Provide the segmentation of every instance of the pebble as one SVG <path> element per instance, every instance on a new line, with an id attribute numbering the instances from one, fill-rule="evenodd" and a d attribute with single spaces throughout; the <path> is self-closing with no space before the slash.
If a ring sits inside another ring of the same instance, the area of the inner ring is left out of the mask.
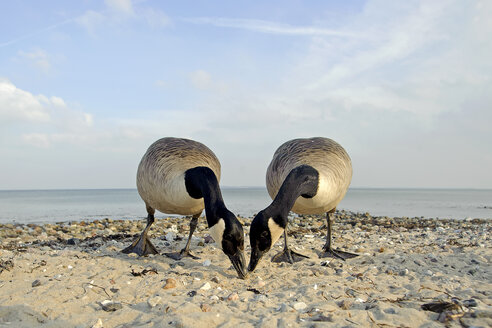
<path id="1" fill-rule="evenodd" d="M 468 299 L 470 300 L 465 300 L 461 303 L 466 307 L 477 307 L 478 305 L 476 300 L 474 299 Z"/>
<path id="2" fill-rule="evenodd" d="M 211 261 L 208 259 L 204 261 L 203 264 L 204 267 L 207 267 L 211 265 Z"/>
<path id="3" fill-rule="evenodd" d="M 213 295 L 209 297 L 211 298 L 210 299 L 213 301 L 219 301 L 219 297 L 217 295 Z"/>
<path id="4" fill-rule="evenodd" d="M 101 318 L 98 318 L 97 322 L 93 325 L 92 324 L 91 328 L 103 328 L 103 323 Z"/>
<path id="5" fill-rule="evenodd" d="M 147 304 L 152 308 L 162 303 L 162 298 L 159 296 L 154 296 L 156 297 L 151 297 L 147 300 Z"/>
<path id="6" fill-rule="evenodd" d="M 202 290 L 210 290 L 211 288 L 211 284 L 208 282 L 207 282 L 199 288 Z"/>
<path id="7" fill-rule="evenodd" d="M 107 312 L 112 312 L 118 310 L 122 308 L 122 304 L 117 302 L 114 302 L 110 300 L 105 300 L 100 303 L 102 307 L 103 310 Z"/>
<path id="8" fill-rule="evenodd" d="M 176 287 L 177 286 L 177 282 L 176 279 L 172 278 L 168 278 L 167 280 L 166 278 L 166 283 L 163 287 L 163 289 L 171 289 Z"/>
<path id="9" fill-rule="evenodd" d="M 203 313 L 204 312 L 209 312 L 213 309 L 212 308 L 209 304 L 203 303 L 202 303 L 200 307 Z"/>
<path id="10" fill-rule="evenodd" d="M 297 302 L 293 304 L 293 307 L 294 309 L 300 311 L 298 310 L 303 310 L 307 308 L 307 304 L 303 302 Z"/>
<path id="11" fill-rule="evenodd" d="M 433 272 L 430 270 L 426 270 L 424 273 L 426 274 L 424 275 L 431 276 L 433 275 Z"/>
<path id="12" fill-rule="evenodd" d="M 399 276 L 404 276 L 408 275 L 409 271 L 408 269 L 403 269 L 405 270 L 401 270 L 399 273 Z"/>
<path id="13" fill-rule="evenodd" d="M 220 283 L 220 281 L 218 277 L 216 276 L 215 276 L 210 280 L 215 283 Z"/>
<path id="14" fill-rule="evenodd" d="M 350 309 L 351 305 L 352 307 L 352 302 L 351 302 L 347 300 L 342 300 L 342 301 L 338 303 L 338 305 L 341 309 L 346 310 Z"/>
<path id="15" fill-rule="evenodd" d="M 41 285 L 41 281 L 37 279 L 32 282 L 32 287 L 37 287 Z"/>
<path id="16" fill-rule="evenodd" d="M 170 242 L 175 240 L 175 236 L 176 236 L 174 232 L 171 231 L 169 232 L 165 235 L 165 240 Z"/>
<path id="17" fill-rule="evenodd" d="M 235 292 L 231 294 L 230 294 L 227 299 L 229 301 L 235 301 L 239 300 L 239 295 Z"/>

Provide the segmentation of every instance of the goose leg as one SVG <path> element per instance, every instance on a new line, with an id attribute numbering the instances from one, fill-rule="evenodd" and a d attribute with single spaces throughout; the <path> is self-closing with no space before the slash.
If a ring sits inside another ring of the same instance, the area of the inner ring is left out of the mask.
<path id="1" fill-rule="evenodd" d="M 190 223 L 190 230 L 188 239 L 186 245 L 180 252 L 166 253 L 164 254 L 167 256 L 175 260 L 180 260 L 184 257 L 188 256 L 194 259 L 200 259 L 200 258 L 192 254 L 189 250 L 190 245 L 192 236 L 198 224 L 198 219 L 201 213 L 197 213 L 199 214 L 194 215 L 191 220 Z"/>
<path id="2" fill-rule="evenodd" d="M 284 231 L 284 239 L 285 243 L 284 246 L 284 250 L 281 252 L 272 257 L 272 262 L 280 263 L 281 262 L 287 262 L 292 264 L 296 262 L 298 262 L 304 259 L 305 258 L 309 258 L 308 256 L 295 252 L 288 248 L 287 241 L 287 233 L 285 228 Z"/>
<path id="3" fill-rule="evenodd" d="M 122 252 L 127 254 L 130 253 L 135 253 L 141 256 L 152 254 L 158 254 L 158 252 L 154 245 L 152 244 L 147 235 L 150 228 L 154 221 L 154 216 L 155 210 L 147 205 L 147 210 L 148 214 L 147 219 L 147 225 L 142 233 L 139 238 L 138 238 L 129 246 L 122 250 Z"/>
<path id="4" fill-rule="evenodd" d="M 355 254 L 338 250 L 334 250 L 331 245 L 331 238 L 332 240 L 331 233 L 331 229 L 333 222 L 332 217 L 332 213 L 335 211 L 333 210 L 329 212 L 327 212 L 327 237 L 325 245 L 323 247 L 323 251 L 325 251 L 318 256 L 321 258 L 328 257 L 332 257 L 344 260 L 358 256 L 359 255 Z"/>

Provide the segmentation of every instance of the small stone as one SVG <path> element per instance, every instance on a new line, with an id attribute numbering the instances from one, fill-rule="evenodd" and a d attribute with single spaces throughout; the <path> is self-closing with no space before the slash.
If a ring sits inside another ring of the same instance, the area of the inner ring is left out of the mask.
<path id="1" fill-rule="evenodd" d="M 352 302 L 351 302 L 347 300 L 342 300 L 342 301 L 338 303 L 338 305 L 341 309 L 346 310 L 350 309 L 351 305 L 352 307 Z"/>
<path id="2" fill-rule="evenodd" d="M 208 259 L 204 261 L 203 264 L 204 267 L 207 267 L 211 265 L 211 261 Z"/>
<path id="3" fill-rule="evenodd" d="M 207 282 L 203 285 L 201 285 L 203 286 L 199 288 L 202 290 L 210 290 L 211 288 L 211 284 L 208 282 Z"/>
<path id="4" fill-rule="evenodd" d="M 80 243 L 80 239 L 78 238 L 71 238 L 67 240 L 67 244 L 70 245 L 78 245 Z"/>
<path id="5" fill-rule="evenodd" d="M 237 301 L 239 299 L 239 295 L 238 294 L 234 292 L 235 293 L 230 294 L 227 299 L 229 301 Z"/>
<path id="6" fill-rule="evenodd" d="M 213 243 L 214 241 L 213 239 L 210 235 L 206 235 L 204 238 L 204 243 L 208 244 L 209 243 Z"/>
<path id="7" fill-rule="evenodd" d="M 147 300 L 147 304 L 152 308 L 162 303 L 162 298 L 159 296 L 154 296 L 156 297 L 151 297 Z"/>
<path id="8" fill-rule="evenodd" d="M 462 302 L 465 307 L 477 307 L 478 305 L 476 300 L 474 299 L 467 299 L 469 300 L 465 300 Z"/>
<path id="9" fill-rule="evenodd" d="M 216 276 L 215 276 L 210 280 L 215 283 L 220 283 L 220 281 L 218 277 Z"/>
<path id="10" fill-rule="evenodd" d="M 177 286 L 177 282 L 176 279 L 172 278 L 168 278 L 167 280 L 166 278 L 166 283 L 163 287 L 163 289 L 171 289 L 176 287 Z"/>
<path id="11" fill-rule="evenodd" d="M 103 323 L 101 318 L 98 318 L 97 322 L 93 325 L 92 324 L 91 328 L 103 328 Z"/>
<path id="12" fill-rule="evenodd" d="M 409 271 L 408 269 L 403 269 L 405 270 L 401 270 L 399 273 L 399 276 L 404 276 L 408 275 Z"/>
<path id="13" fill-rule="evenodd" d="M 213 295 L 209 298 L 213 301 L 218 301 L 219 299 L 220 298 L 216 295 Z"/>
<path id="14" fill-rule="evenodd" d="M 32 282 L 32 287 L 37 287 L 41 285 L 41 281 L 37 279 Z"/>
<path id="15" fill-rule="evenodd" d="M 176 236 L 174 232 L 170 231 L 165 235 L 165 240 L 168 241 L 173 241 L 175 240 L 175 236 Z"/>
<path id="16" fill-rule="evenodd" d="M 425 273 L 425 275 L 430 276 L 434 275 L 432 274 L 434 273 L 430 270 L 426 270 Z"/>
<path id="17" fill-rule="evenodd" d="M 193 290 L 189 292 L 186 294 L 190 297 L 193 297 L 197 295 L 197 292 Z"/>
<path id="18" fill-rule="evenodd" d="M 111 312 L 118 310 L 122 308 L 122 304 L 120 303 L 114 302 L 110 300 L 105 300 L 100 303 L 104 311 Z"/>
<path id="19" fill-rule="evenodd" d="M 306 303 L 302 302 L 297 302 L 293 304 L 293 308 L 298 311 L 306 309 L 307 307 Z"/>
<path id="20" fill-rule="evenodd" d="M 212 308 L 211 307 L 209 304 L 203 303 L 202 303 L 200 307 L 202 312 L 210 312 Z"/>
<path id="21" fill-rule="evenodd" d="M 266 284 L 263 280 L 259 280 L 257 283 L 257 286 L 260 288 L 264 287 Z"/>

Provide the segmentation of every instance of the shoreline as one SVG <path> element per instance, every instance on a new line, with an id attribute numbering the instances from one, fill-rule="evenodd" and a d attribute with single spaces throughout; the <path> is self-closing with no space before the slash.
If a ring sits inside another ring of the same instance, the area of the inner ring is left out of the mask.
<path id="1" fill-rule="evenodd" d="M 205 219 L 201 217 L 190 248 L 201 260 L 186 258 L 177 262 L 162 255 L 139 257 L 120 253 L 145 226 L 145 220 L 103 220 L 41 224 L 0 224 L 0 325 L 55 327 L 129 327 L 134 326 L 209 327 L 219 325 L 230 327 L 240 324 L 246 327 L 309 327 L 316 326 L 443 327 L 443 321 L 449 327 L 476 326 L 492 326 L 492 219 L 440 219 L 373 217 L 368 214 L 339 211 L 335 215 L 334 246 L 361 255 L 346 261 L 317 257 L 326 236 L 325 217 L 319 216 L 291 217 L 289 225 L 289 246 L 311 258 L 294 264 L 271 263 L 270 258 L 284 247 L 282 238 L 259 264 L 257 269 L 245 280 L 238 279 L 227 258 L 209 239 Z M 186 243 L 189 220 L 178 217 L 156 220 L 150 232 L 151 240 L 161 253 L 178 250 Z M 458 303 L 441 313 L 423 310 L 422 305 L 437 301 Z M 252 218 L 241 218 L 247 234 Z M 245 235 L 246 256 L 249 257 L 249 235 Z"/>

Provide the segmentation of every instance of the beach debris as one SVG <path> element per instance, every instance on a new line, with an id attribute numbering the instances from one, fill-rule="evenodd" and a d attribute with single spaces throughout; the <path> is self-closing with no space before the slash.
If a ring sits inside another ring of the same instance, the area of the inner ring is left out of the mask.
<path id="1" fill-rule="evenodd" d="M 204 243 L 208 244 L 209 243 L 213 243 L 214 241 L 214 240 L 210 235 L 206 235 L 204 238 Z"/>
<path id="2" fill-rule="evenodd" d="M 209 312 L 213 309 L 212 308 L 209 304 L 204 303 L 203 302 L 200 306 L 202 312 Z"/>
<path id="3" fill-rule="evenodd" d="M 104 300 L 100 302 L 100 304 L 103 310 L 107 312 L 113 312 L 118 310 L 122 308 L 122 304 L 118 302 L 115 302 L 111 300 Z"/>
<path id="4" fill-rule="evenodd" d="M 13 267 L 14 265 L 12 260 L 0 260 L 0 274 L 3 270 L 10 271 Z"/>
<path id="5" fill-rule="evenodd" d="M 298 311 L 303 310 L 307 308 L 307 304 L 303 302 L 297 302 L 293 304 L 293 308 Z"/>
<path id="6" fill-rule="evenodd" d="M 151 268 L 147 269 L 147 268 L 139 272 L 134 271 L 134 269 L 132 269 L 131 274 L 134 276 L 143 276 L 149 273 L 153 274 L 157 274 L 158 273 L 156 269 L 155 268 Z"/>
<path id="7" fill-rule="evenodd" d="M 119 291 L 119 289 L 117 288 L 110 288 L 110 291 L 113 293 L 115 293 Z"/>
<path id="8" fill-rule="evenodd" d="M 228 296 L 227 300 L 230 301 L 235 301 L 239 300 L 239 295 L 235 292 L 233 293 L 232 293 Z"/>
<path id="9" fill-rule="evenodd" d="M 97 322 L 93 325 L 92 324 L 91 328 L 103 328 L 103 323 L 101 318 L 98 318 Z"/>
<path id="10" fill-rule="evenodd" d="M 468 308 L 473 307 L 477 307 L 478 305 L 476 300 L 474 299 L 468 299 L 470 300 L 466 300 L 462 301 L 462 304 L 466 307 Z"/>
<path id="11" fill-rule="evenodd" d="M 211 284 L 208 282 L 207 282 L 199 288 L 201 289 L 199 290 L 210 290 L 211 288 Z"/>
<path id="12" fill-rule="evenodd" d="M 147 300 L 147 304 L 152 308 L 162 303 L 162 298 L 159 296 L 153 296 L 155 297 L 151 297 Z"/>
<path id="13" fill-rule="evenodd" d="M 339 302 L 338 305 L 341 309 L 346 310 L 350 309 L 351 308 L 353 303 L 351 301 L 347 300 L 343 300 Z"/>
<path id="14" fill-rule="evenodd" d="M 193 290 L 193 291 L 188 292 L 187 294 L 189 297 L 193 297 L 197 295 L 197 292 Z"/>
<path id="15" fill-rule="evenodd" d="M 41 281 L 37 279 L 32 282 L 32 287 L 37 287 L 41 285 Z"/>
<path id="16" fill-rule="evenodd" d="M 173 278 L 168 278 L 167 280 L 166 278 L 166 283 L 163 287 L 163 289 L 171 289 L 176 287 L 177 285 L 177 280 Z"/>
<path id="17" fill-rule="evenodd" d="M 204 261 L 203 264 L 204 267 L 207 267 L 211 265 L 211 261 L 208 259 Z"/>
<path id="18" fill-rule="evenodd" d="M 334 320 L 332 315 L 324 316 L 326 315 L 321 314 L 311 318 L 312 321 L 319 322 L 333 322 Z"/>
<path id="19" fill-rule="evenodd" d="M 70 245 L 79 245 L 80 243 L 80 239 L 78 238 L 71 238 L 67 240 L 67 244 Z"/>
<path id="20" fill-rule="evenodd" d="M 168 241 L 174 241 L 176 237 L 176 234 L 174 232 L 170 231 L 165 235 L 165 240 Z"/>
<path id="21" fill-rule="evenodd" d="M 250 291 L 254 293 L 255 294 L 261 294 L 261 292 L 255 288 L 247 288 L 247 291 Z"/>

